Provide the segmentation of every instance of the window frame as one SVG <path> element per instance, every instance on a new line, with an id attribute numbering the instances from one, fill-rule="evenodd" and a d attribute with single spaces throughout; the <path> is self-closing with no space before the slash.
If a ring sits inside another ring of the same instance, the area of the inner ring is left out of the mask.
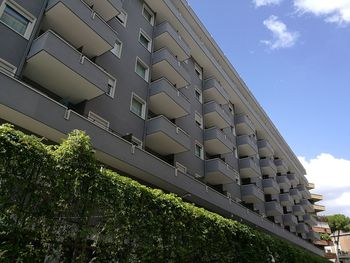
<path id="1" fill-rule="evenodd" d="M 135 73 L 145 81 L 148 83 L 149 81 L 149 76 L 150 70 L 149 66 L 138 57 L 136 57 L 135 69 Z M 137 71 L 137 66 L 139 62 L 146 70 L 145 71 L 145 77 L 141 76 Z"/>
<path id="2" fill-rule="evenodd" d="M 1 3 L 0 8 L 0 18 L 1 18 L 5 10 L 6 6 L 7 6 L 12 9 L 20 15 L 24 17 L 28 22 L 25 33 L 23 34 L 17 31 L 9 25 L 4 22 L 5 21 L 0 20 L 0 23 L 4 24 L 7 27 L 19 35 L 23 37 L 28 40 L 29 40 L 30 37 L 33 31 L 36 21 L 36 19 L 34 15 L 33 15 L 21 6 L 15 2 L 9 0 L 5 0 Z"/>
<path id="3" fill-rule="evenodd" d="M 123 46 L 123 42 L 118 39 L 116 39 L 113 49 L 111 49 L 111 51 L 117 58 L 121 58 Z M 119 52 L 117 54 L 115 51 L 116 47 L 116 43 L 119 42 L 120 44 Z"/>
<path id="4" fill-rule="evenodd" d="M 145 120 L 146 114 L 146 101 L 144 100 L 139 96 L 136 93 L 132 92 L 131 96 L 130 107 L 130 111 L 134 114 L 140 118 Z M 140 103 L 142 107 L 141 110 L 141 116 L 139 115 L 134 111 L 133 110 L 133 101 L 134 99 Z"/>
<path id="5" fill-rule="evenodd" d="M 119 23 L 125 27 L 127 26 L 128 14 L 125 10 L 121 10 L 120 9 L 120 14 L 118 14 L 116 17 L 116 19 Z M 120 19 L 119 15 L 120 16 L 121 13 L 122 14 L 124 14 L 125 20 Z"/>
<path id="6" fill-rule="evenodd" d="M 229 113 L 230 111 L 231 115 L 235 116 L 234 115 L 234 105 L 233 104 L 229 102 L 228 105 Z"/>
<path id="7" fill-rule="evenodd" d="M 201 67 L 196 63 L 194 63 L 194 69 L 197 76 L 200 80 L 203 80 L 203 71 Z"/>
<path id="8" fill-rule="evenodd" d="M 199 158 L 199 159 L 204 160 L 204 148 L 202 144 L 197 141 L 195 141 L 194 155 Z M 199 146 L 200 148 L 200 156 L 197 156 L 196 151 L 196 147 Z"/>
<path id="9" fill-rule="evenodd" d="M 140 28 L 138 40 L 139 43 L 150 52 L 152 52 L 152 40 L 142 28 Z M 147 48 L 142 42 L 141 40 L 140 42 L 141 37 L 142 35 L 148 42 Z"/>
<path id="10" fill-rule="evenodd" d="M 200 128 L 201 129 L 203 129 L 204 125 L 203 124 L 203 117 L 199 112 L 195 111 L 195 120 L 196 126 Z M 198 117 L 200 121 L 197 121 L 197 117 Z"/>
<path id="11" fill-rule="evenodd" d="M 150 7 L 148 7 L 144 2 L 142 10 L 142 15 L 148 23 L 149 22 L 153 27 L 154 25 L 155 19 L 155 15 L 153 11 L 152 11 Z M 151 16 L 151 20 L 147 20 L 149 19 L 145 16 L 145 12 L 143 11 L 147 11 Z"/>
<path id="12" fill-rule="evenodd" d="M 112 84 L 110 89 L 109 92 L 105 93 L 112 98 L 114 98 L 115 94 L 116 87 L 117 83 L 117 80 L 113 77 L 109 77 L 108 80 L 108 88 L 110 85 L 110 81 L 114 83 Z"/>
<path id="13" fill-rule="evenodd" d="M 203 94 L 201 90 L 197 87 L 194 89 L 195 97 L 202 105 L 203 101 Z M 197 93 L 199 94 L 199 98 L 197 97 Z"/>

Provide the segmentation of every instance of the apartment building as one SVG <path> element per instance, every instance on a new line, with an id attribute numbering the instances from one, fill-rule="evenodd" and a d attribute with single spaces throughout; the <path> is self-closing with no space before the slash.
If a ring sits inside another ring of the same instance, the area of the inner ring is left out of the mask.
<path id="1" fill-rule="evenodd" d="M 332 242 L 326 246 L 325 245 L 325 249 L 326 255 L 332 255 L 332 257 L 327 257 L 331 259 L 332 259 L 333 262 L 336 262 L 336 258 L 338 255 L 339 261 L 341 263 L 350 263 L 350 233 L 348 232 L 343 232 L 341 231 L 339 235 L 339 241 L 338 250 L 337 252 L 338 233 L 333 233 L 331 234 L 331 238 Z"/>
<path id="2" fill-rule="evenodd" d="M 312 228 L 316 223 L 314 216 L 315 208 L 304 168 L 271 121 L 185 0 L 11 0 L 0 0 L 0 122 L 10 122 L 24 131 L 45 137 L 52 142 L 59 142 L 73 129 L 83 129 L 91 138 L 99 161 L 110 168 L 132 177 L 144 183 L 176 194 L 191 202 L 229 218 L 233 218 L 298 245 L 316 254 L 322 255 L 322 251 L 311 243 L 319 238 Z"/>

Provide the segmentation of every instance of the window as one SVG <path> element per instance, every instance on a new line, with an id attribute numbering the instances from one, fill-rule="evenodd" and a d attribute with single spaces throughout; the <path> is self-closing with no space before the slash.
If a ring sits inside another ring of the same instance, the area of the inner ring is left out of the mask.
<path id="1" fill-rule="evenodd" d="M 109 78 L 108 81 L 108 90 L 107 94 L 111 97 L 114 97 L 116 84 L 116 80 L 111 78 Z"/>
<path id="2" fill-rule="evenodd" d="M 152 42 L 150 37 L 148 36 L 147 35 L 141 28 L 140 30 L 139 37 L 139 41 L 143 47 L 144 46 L 150 53 L 152 49 Z"/>
<path id="3" fill-rule="evenodd" d="M 114 45 L 114 48 L 110 51 L 119 58 L 121 57 L 122 49 L 123 45 L 121 41 L 117 40 L 116 41 Z"/>
<path id="4" fill-rule="evenodd" d="M 146 81 L 148 82 L 149 76 L 149 69 L 147 65 L 138 58 L 136 60 L 135 72 Z"/>
<path id="5" fill-rule="evenodd" d="M 234 149 L 234 155 L 237 160 L 238 158 L 238 153 L 237 149 Z"/>
<path id="6" fill-rule="evenodd" d="M 0 72 L 13 76 L 15 75 L 16 71 L 17 70 L 15 66 L 14 66 L 8 62 L 0 58 Z"/>
<path id="7" fill-rule="evenodd" d="M 200 66 L 199 65 L 195 63 L 195 71 L 199 79 L 202 80 L 203 78 L 202 74 L 202 70 Z"/>
<path id="8" fill-rule="evenodd" d="M 19 34 L 23 36 L 27 39 L 29 39 L 33 29 L 35 20 L 34 17 L 25 10 L 20 6 L 13 2 L 5 1 L 4 1 L 0 7 L 0 21 Z"/>
<path id="9" fill-rule="evenodd" d="M 126 27 L 127 21 L 127 14 L 126 12 L 122 10 L 119 15 L 116 16 L 117 20 L 125 27 Z"/>
<path id="10" fill-rule="evenodd" d="M 202 129 L 203 129 L 203 119 L 201 115 L 197 112 L 195 112 L 195 121 L 196 125 Z"/>
<path id="11" fill-rule="evenodd" d="M 236 135 L 236 131 L 234 126 L 231 126 L 231 132 L 235 137 Z"/>
<path id="12" fill-rule="evenodd" d="M 91 111 L 89 111 L 88 115 L 88 119 L 94 123 L 95 124 L 101 127 L 101 128 L 108 129 L 109 127 L 109 122 L 104 119 L 98 115 Z"/>
<path id="13" fill-rule="evenodd" d="M 201 159 L 203 160 L 204 159 L 204 155 L 203 146 L 197 142 L 195 144 L 195 156 L 196 156 Z"/>
<path id="14" fill-rule="evenodd" d="M 229 103 L 228 107 L 231 114 L 234 115 L 234 108 L 233 104 Z"/>
<path id="15" fill-rule="evenodd" d="M 147 21 L 153 26 L 154 24 L 154 14 L 150 8 L 148 6 L 144 5 L 143 7 L 142 14 Z"/>
<path id="16" fill-rule="evenodd" d="M 178 162 L 176 162 L 176 169 L 181 172 L 186 174 L 187 172 L 187 168 L 183 165 Z"/>
<path id="17" fill-rule="evenodd" d="M 197 88 L 195 88 L 195 96 L 197 100 L 201 103 L 203 102 L 203 99 L 201 90 Z"/>
<path id="18" fill-rule="evenodd" d="M 131 112 L 132 112 L 138 116 L 144 119 L 145 119 L 145 113 L 146 103 L 140 97 L 133 93 L 132 96 L 131 100 L 131 104 L 130 108 Z"/>

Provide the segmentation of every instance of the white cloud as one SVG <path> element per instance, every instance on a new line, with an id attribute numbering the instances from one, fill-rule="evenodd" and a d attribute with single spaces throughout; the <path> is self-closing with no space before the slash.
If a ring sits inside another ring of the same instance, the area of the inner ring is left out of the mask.
<path id="1" fill-rule="evenodd" d="M 273 38 L 274 39 L 268 40 L 262 40 L 261 42 L 265 44 L 271 48 L 271 49 L 275 49 L 288 48 L 294 46 L 296 42 L 299 37 L 299 33 L 298 32 L 294 32 L 288 31 L 287 27 L 283 22 L 279 20 L 277 16 L 272 15 L 267 19 L 263 21 L 263 23 L 267 29 L 268 29 L 272 32 Z"/>
<path id="2" fill-rule="evenodd" d="M 266 6 L 271 5 L 277 5 L 281 3 L 283 1 L 281 0 L 253 0 L 254 3 L 256 7 Z"/>
<path id="3" fill-rule="evenodd" d="M 299 12 L 304 13 L 311 13 L 317 16 L 321 16 L 325 17 L 325 22 L 336 23 L 342 25 L 350 23 L 350 0 L 294 0 L 294 5 Z"/>
<path id="4" fill-rule="evenodd" d="M 314 159 L 307 160 L 303 157 L 298 157 L 306 169 L 307 173 L 306 178 L 311 182 L 315 183 L 316 187 L 312 192 L 324 195 L 324 201 L 320 202 L 326 206 L 326 214 L 330 214 L 341 213 L 350 216 L 350 160 L 336 158 L 330 154 L 322 153 Z"/>

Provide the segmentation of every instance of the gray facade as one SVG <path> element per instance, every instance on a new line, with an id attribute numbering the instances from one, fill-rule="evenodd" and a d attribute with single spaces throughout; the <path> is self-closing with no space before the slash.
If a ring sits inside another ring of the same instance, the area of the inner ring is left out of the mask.
<path id="1" fill-rule="evenodd" d="M 290 241 L 318 255 L 322 252 L 311 244 L 311 238 L 314 208 L 312 204 L 304 169 L 293 153 L 193 12 L 184 0 L 123 1 L 119 0 L 64 0 L 34 1 L 2 0 L 0 6 L 0 34 L 1 38 L 0 57 L 0 121 L 12 123 L 28 131 L 58 142 L 73 129 L 83 129 L 92 139 L 97 158 L 109 167 L 154 186 L 186 197 L 187 200 L 228 217 L 236 219 Z M 5 15 L 6 7 L 16 12 L 28 23 L 13 25 Z"/>

